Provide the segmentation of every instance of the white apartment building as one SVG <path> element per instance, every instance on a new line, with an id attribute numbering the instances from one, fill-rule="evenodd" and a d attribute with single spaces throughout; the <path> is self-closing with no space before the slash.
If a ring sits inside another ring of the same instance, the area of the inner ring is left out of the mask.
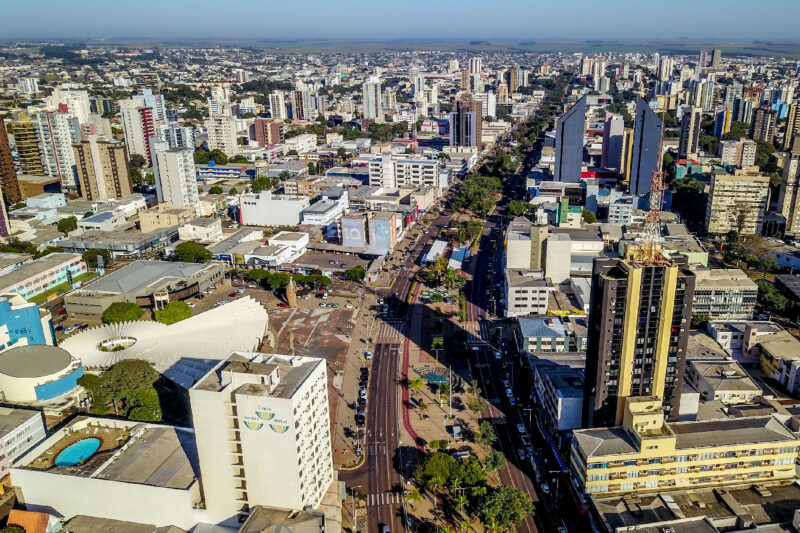
<path id="1" fill-rule="evenodd" d="M 235 156 L 238 152 L 236 118 L 224 115 L 210 117 L 206 123 L 208 138 L 208 146 L 209 150 L 220 150 L 229 157 Z"/>
<path id="2" fill-rule="evenodd" d="M 299 154 L 303 154 L 311 152 L 315 150 L 317 145 L 316 140 L 316 134 L 302 134 L 285 140 L 285 144 L 288 150 L 294 150 Z"/>
<path id="3" fill-rule="evenodd" d="M 77 190 L 76 178 L 74 170 L 75 164 L 75 159 L 72 145 L 81 141 L 81 135 L 78 117 L 70 113 L 42 111 L 34 113 L 31 116 L 36 132 L 39 149 L 44 170 L 49 176 L 61 178 L 62 186 L 71 190 Z"/>
<path id="4" fill-rule="evenodd" d="M 256 194 L 244 194 L 239 197 L 240 219 L 240 224 L 260 226 L 294 226 L 299 225 L 302 219 L 302 212 L 310 205 L 310 198 L 306 196 L 273 195 L 271 191 L 263 191 Z"/>
<path id="5" fill-rule="evenodd" d="M 128 150 L 129 158 L 134 154 L 141 155 L 147 159 L 148 163 L 151 163 L 151 155 L 149 151 L 149 137 L 155 133 L 153 126 L 154 122 L 153 117 L 153 109 L 144 107 L 141 100 L 132 98 L 133 99 L 120 100 L 119 103 L 125 140 Z"/>
<path id="6" fill-rule="evenodd" d="M 38 79 L 29 77 L 27 78 L 20 78 L 17 83 L 17 90 L 22 94 L 38 94 L 39 90 Z"/>
<path id="7" fill-rule="evenodd" d="M 546 314 L 548 307 L 549 292 L 553 291 L 553 286 L 546 280 L 542 271 L 535 269 L 505 269 L 506 317 L 515 317 L 536 314 Z"/>
<path id="8" fill-rule="evenodd" d="M 762 227 L 769 190 L 770 177 L 766 176 L 754 175 L 733 175 L 714 173 L 712 180 L 706 212 L 706 231 L 711 234 L 725 234 L 732 230 L 737 230 L 737 215 L 743 216 L 744 223 L 741 234 L 760 234 Z"/>
<path id="9" fill-rule="evenodd" d="M 381 84 L 379 78 L 374 76 L 369 78 L 362 84 L 362 89 L 363 117 L 367 119 L 375 119 L 382 115 L 381 92 Z"/>
<path id="10" fill-rule="evenodd" d="M 298 232 L 282 231 L 267 239 L 268 244 L 271 246 L 285 247 L 289 249 L 291 257 L 290 260 L 294 260 L 304 253 L 309 242 L 309 234 L 304 232 Z"/>
<path id="11" fill-rule="evenodd" d="M 90 112 L 90 103 L 88 93 L 86 90 L 67 89 L 60 87 L 54 90 L 52 94 L 45 99 L 47 106 L 52 109 L 57 109 L 60 104 L 66 105 L 69 113 L 78 118 L 80 124 L 87 123 Z"/>
<path id="12" fill-rule="evenodd" d="M 487 116 L 496 117 L 496 110 L 497 98 L 496 93 L 492 91 L 480 92 L 473 93 L 473 99 L 482 103 L 482 115 Z"/>
<path id="13" fill-rule="evenodd" d="M 274 119 L 288 119 L 287 115 L 285 97 L 284 93 L 276 91 L 269 94 L 269 102 L 271 117 Z"/>
<path id="14" fill-rule="evenodd" d="M 182 207 L 193 208 L 199 215 L 199 198 L 194 161 L 194 149 L 182 147 L 169 148 L 167 143 L 151 137 L 151 150 L 153 154 L 153 165 L 158 203 L 165 202 L 173 207 Z"/>
<path id="15" fill-rule="evenodd" d="M 694 272 L 696 280 L 692 311 L 692 316 L 707 316 L 713 319 L 750 319 L 753 315 L 758 292 L 758 285 L 752 280 L 741 269 L 695 269 Z"/>
<path id="16" fill-rule="evenodd" d="M 190 389 L 194 428 L 207 511 L 213 516 L 246 515 L 251 507 L 258 505 L 298 510 L 319 505 L 334 476 L 332 457 L 326 372 L 324 359 L 259 353 L 235 353 L 221 362 Z"/>
<path id="17" fill-rule="evenodd" d="M 431 186 L 440 191 L 447 188 L 448 178 L 437 159 L 409 158 L 404 155 L 386 155 L 374 159 L 369 162 L 369 184 L 387 188 L 418 188 Z"/>
<path id="18" fill-rule="evenodd" d="M 179 240 L 184 241 L 197 241 L 203 243 L 215 243 L 223 240 L 222 223 L 221 218 L 217 217 L 206 217 L 193 219 L 180 226 L 178 230 Z"/>
<path id="19" fill-rule="evenodd" d="M 156 136 L 159 141 L 166 142 L 170 148 L 184 147 L 193 149 L 195 147 L 194 134 L 194 128 L 189 125 L 184 125 L 177 122 L 172 122 L 164 126 L 160 126 L 156 128 Z"/>
<path id="20" fill-rule="evenodd" d="M 43 415 L 39 410 L 0 407 L 0 478 L 5 478 L 16 459 L 46 437 Z"/>

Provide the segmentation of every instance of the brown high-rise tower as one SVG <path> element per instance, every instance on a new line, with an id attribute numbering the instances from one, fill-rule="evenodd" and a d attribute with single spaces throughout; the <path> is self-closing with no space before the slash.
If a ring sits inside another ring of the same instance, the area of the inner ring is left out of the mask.
<path id="1" fill-rule="evenodd" d="M 6 127 L 4 121 L 0 118 L 0 187 L 2 188 L 3 194 L 12 203 L 19 201 L 21 198 L 19 185 L 11 151 L 10 143 Z"/>

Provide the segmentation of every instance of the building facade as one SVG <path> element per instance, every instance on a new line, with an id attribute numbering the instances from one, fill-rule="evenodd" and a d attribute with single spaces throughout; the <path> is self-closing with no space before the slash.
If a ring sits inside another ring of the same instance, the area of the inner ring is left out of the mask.
<path id="1" fill-rule="evenodd" d="M 661 139 L 662 121 L 658 116 L 643 99 L 639 98 L 636 105 L 636 113 L 632 151 L 631 155 L 632 159 L 629 186 L 630 194 L 639 196 L 649 194 L 653 172 L 660 168 L 661 162 Z"/>
<path id="2" fill-rule="evenodd" d="M 556 128 L 555 153 L 554 181 L 563 182 L 579 183 L 582 165 L 586 107 L 586 98 L 582 97 L 559 118 Z"/>
<path id="3" fill-rule="evenodd" d="M 726 234 L 733 229 L 743 234 L 760 234 L 762 227 L 769 191 L 770 176 L 748 175 L 735 175 L 715 173 L 712 178 L 707 207 L 705 224 L 707 233 L 718 235 Z"/>
<path id="4" fill-rule="evenodd" d="M 758 290 L 757 284 L 753 281 L 740 269 L 694 269 L 696 281 L 692 310 L 692 316 L 704 316 L 714 319 L 751 319 L 754 313 Z"/>
<path id="5" fill-rule="evenodd" d="M 234 117 L 225 115 L 218 115 L 210 118 L 206 122 L 208 137 L 208 146 L 209 150 L 220 150 L 228 156 L 233 157 L 238 153 L 237 134 L 236 120 Z"/>
<path id="6" fill-rule="evenodd" d="M 111 141 L 105 138 L 99 138 L 95 135 L 89 135 L 85 140 L 73 145 L 78 180 L 82 197 L 90 201 L 120 198 L 131 194 L 133 189 L 125 144 L 121 142 Z"/>
<path id="7" fill-rule="evenodd" d="M 152 143 L 154 158 L 153 166 L 155 177 L 157 197 L 159 202 L 164 202 L 173 207 L 192 208 L 199 215 L 199 196 L 194 161 L 194 149 L 182 147 L 166 148 L 163 143 Z"/>
<path id="8" fill-rule="evenodd" d="M 0 188 L 4 197 L 9 199 L 10 203 L 17 203 L 21 198 L 21 194 L 13 159 L 8 133 L 4 121 L 0 118 Z"/>

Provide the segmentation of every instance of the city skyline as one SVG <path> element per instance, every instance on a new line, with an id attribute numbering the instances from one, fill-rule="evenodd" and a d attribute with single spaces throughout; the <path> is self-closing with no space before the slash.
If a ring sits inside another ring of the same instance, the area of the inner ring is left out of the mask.
<path id="1" fill-rule="evenodd" d="M 252 0 L 239 0 L 226 5 L 232 12 L 245 13 L 267 8 L 263 16 L 221 18 L 216 14 L 215 5 L 207 0 L 196 2 L 179 1 L 164 3 L 147 0 L 133 5 L 127 2 L 108 3 L 89 0 L 77 4 L 43 0 L 32 2 L 10 0 L 4 5 L 5 39 L 191 39 L 256 39 L 264 41 L 291 39 L 343 39 L 356 41 L 374 39 L 577 39 L 668 39 L 674 41 L 722 41 L 734 39 L 738 42 L 764 39 L 797 42 L 792 22 L 800 16 L 800 5 L 787 0 L 769 0 L 758 5 L 780 9 L 785 16 L 760 18 L 746 15 L 753 10 L 752 4 L 739 0 L 698 3 L 682 0 L 671 3 L 670 11 L 674 13 L 691 12 L 694 16 L 680 20 L 680 25 L 665 25 L 664 10 L 655 4 L 642 5 L 632 0 L 616 0 L 610 4 L 579 0 L 562 3 L 514 0 L 504 10 L 515 15 L 505 18 L 494 3 L 488 2 L 446 0 L 432 4 L 413 0 L 399 9 L 386 5 L 366 5 L 356 0 L 344 0 L 335 4 L 312 0 L 266 6 Z M 148 16 L 156 9 L 161 17 Z M 34 18 L 29 16 L 33 8 L 38 15 Z M 716 23 L 708 26 L 709 17 Z"/>

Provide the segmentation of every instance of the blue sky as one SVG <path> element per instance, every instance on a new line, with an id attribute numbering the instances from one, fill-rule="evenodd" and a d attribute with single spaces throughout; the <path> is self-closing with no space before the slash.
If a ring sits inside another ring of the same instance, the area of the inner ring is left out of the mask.
<path id="1" fill-rule="evenodd" d="M 800 14 L 800 0 L 506 0 L 499 2 L 486 0 L 195 0 L 3 0 L 0 39 L 29 38 L 111 38 L 119 37 L 176 38 L 340 39 L 353 40 L 410 38 L 469 39 L 670 39 L 688 38 L 693 41 L 800 40 L 796 29 Z"/>

